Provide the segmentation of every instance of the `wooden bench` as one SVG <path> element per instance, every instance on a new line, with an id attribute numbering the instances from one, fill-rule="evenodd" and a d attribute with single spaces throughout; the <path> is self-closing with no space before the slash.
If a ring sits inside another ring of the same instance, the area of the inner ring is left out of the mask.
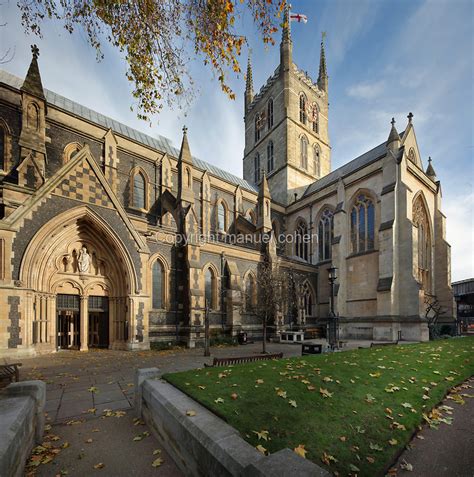
<path id="1" fill-rule="evenodd" d="M 13 363 L 9 364 L 5 363 L 6 364 L 0 364 L 0 387 L 4 387 L 14 381 L 18 382 L 20 380 L 19 371 L 19 367 L 23 364 L 19 363 Z"/>
<path id="2" fill-rule="evenodd" d="M 205 363 L 205 367 L 210 367 L 227 366 L 231 365 L 248 363 L 257 361 L 266 360 L 280 359 L 283 357 L 283 353 L 274 353 L 272 354 L 267 354 L 238 357 L 214 358 L 212 365 L 206 364 Z"/>

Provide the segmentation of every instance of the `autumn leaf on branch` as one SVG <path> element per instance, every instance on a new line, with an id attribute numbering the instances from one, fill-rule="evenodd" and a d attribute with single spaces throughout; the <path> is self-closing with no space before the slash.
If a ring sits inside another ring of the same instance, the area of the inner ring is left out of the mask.
<path id="1" fill-rule="evenodd" d="M 78 30 L 83 30 L 88 43 L 96 52 L 97 60 L 103 59 L 104 43 L 109 43 L 123 54 L 128 65 L 126 77 L 133 85 L 133 96 L 136 101 L 137 116 L 147 121 L 151 121 L 151 116 L 160 112 L 165 105 L 182 107 L 189 103 L 193 95 L 193 84 L 189 65 L 191 61 L 199 59 L 209 66 L 219 81 L 222 91 L 231 99 L 235 99 L 235 94 L 229 86 L 229 77 L 241 73 L 239 58 L 248 39 L 239 31 L 240 19 L 248 12 L 260 33 L 263 44 L 275 45 L 274 35 L 278 29 L 286 0 L 225 0 L 204 2 L 200 0 L 134 0 L 126 1 L 90 0 L 77 1 L 71 0 L 45 0 L 38 2 L 18 0 L 24 31 L 41 37 L 43 24 L 49 19 L 58 22 L 71 34 Z"/>

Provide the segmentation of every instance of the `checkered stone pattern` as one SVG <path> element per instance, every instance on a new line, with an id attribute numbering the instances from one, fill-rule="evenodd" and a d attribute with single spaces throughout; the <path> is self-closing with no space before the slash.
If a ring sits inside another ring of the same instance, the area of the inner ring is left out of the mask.
<path id="1" fill-rule="evenodd" d="M 69 176 L 63 180 L 60 186 L 55 191 L 56 193 L 72 199 L 90 203 L 91 204 L 106 207 L 111 207 L 112 205 L 108 195 L 87 162 L 84 162 L 71 172 Z"/>

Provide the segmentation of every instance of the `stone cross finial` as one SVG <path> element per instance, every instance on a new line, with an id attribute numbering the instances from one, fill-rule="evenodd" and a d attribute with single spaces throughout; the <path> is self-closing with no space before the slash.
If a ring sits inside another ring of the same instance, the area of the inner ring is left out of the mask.
<path id="1" fill-rule="evenodd" d="M 412 122 L 413 116 L 414 116 L 412 112 L 409 112 L 408 116 L 407 117 L 410 125 Z"/>
<path id="2" fill-rule="evenodd" d="M 39 56 L 39 49 L 36 44 L 32 45 L 31 44 L 31 48 L 32 54 L 34 59 L 37 59 Z"/>
<path id="3" fill-rule="evenodd" d="M 432 156 L 429 156 L 428 161 L 431 165 L 432 160 L 431 157 Z"/>
<path id="4" fill-rule="evenodd" d="M 183 133 L 183 134 L 187 134 L 187 132 L 188 128 L 184 125 L 182 129 Z"/>
<path id="5" fill-rule="evenodd" d="M 391 122 L 392 128 L 394 126 L 396 121 L 395 120 L 393 116 Z"/>

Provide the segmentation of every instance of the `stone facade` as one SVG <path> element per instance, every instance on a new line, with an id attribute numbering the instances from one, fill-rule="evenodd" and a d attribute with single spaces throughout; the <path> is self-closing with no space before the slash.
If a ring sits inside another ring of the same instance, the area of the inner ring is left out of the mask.
<path id="1" fill-rule="evenodd" d="M 253 94 L 251 63 L 248 67 L 245 100 L 245 148 L 243 164 L 244 180 L 192 156 L 185 129 L 179 151 L 164 137 L 153 138 L 42 88 L 36 48 L 25 80 L 0 71 L 0 131 L 2 138 L 0 185 L 0 356 L 25 355 L 72 347 L 85 350 L 94 345 L 120 349 L 147 349 L 152 341 L 180 341 L 192 347 L 203 342 L 206 302 L 210 309 L 211 333 L 232 336 L 243 330 L 261 337 L 261 324 L 255 312 L 256 297 L 251 293 L 264 252 L 291 275 L 294 310 L 282 309 L 270 332 L 295 324 L 301 328 L 325 328 L 329 309 L 328 270 L 331 264 L 339 269 L 334 305 L 341 322 L 341 336 L 377 339 L 427 339 L 426 302 L 436 298 L 445 309 L 447 318 L 454 315 L 450 276 L 450 251 L 445 239 L 445 218 L 441 211 L 441 187 L 431 163 L 424 172 L 410 113 L 405 131 L 399 135 L 393 122 L 388 140 L 331 173 L 328 127 L 328 78 L 323 44 L 317 83 L 292 62 L 292 43 L 290 29 L 283 30 L 280 65 L 258 94 Z M 240 233 L 256 238 L 271 237 L 270 244 L 230 242 Z"/>

